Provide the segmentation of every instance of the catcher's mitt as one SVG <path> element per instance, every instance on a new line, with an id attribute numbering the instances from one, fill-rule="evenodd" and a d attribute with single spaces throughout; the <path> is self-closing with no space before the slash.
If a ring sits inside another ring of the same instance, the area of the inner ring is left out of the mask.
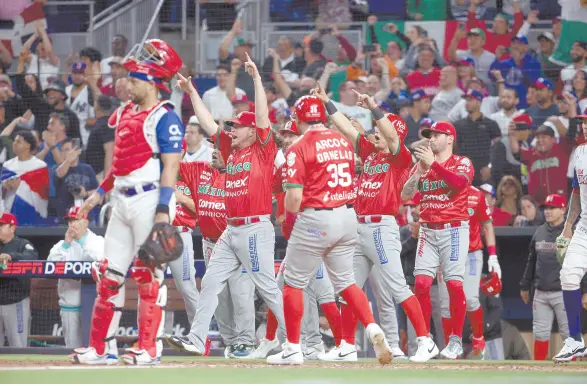
<path id="1" fill-rule="evenodd" d="M 153 266 L 161 268 L 166 264 L 177 259 L 182 255 L 184 246 L 180 235 L 177 229 L 168 223 L 155 223 L 147 239 L 140 248 L 138 254 L 139 259 L 148 266 Z"/>

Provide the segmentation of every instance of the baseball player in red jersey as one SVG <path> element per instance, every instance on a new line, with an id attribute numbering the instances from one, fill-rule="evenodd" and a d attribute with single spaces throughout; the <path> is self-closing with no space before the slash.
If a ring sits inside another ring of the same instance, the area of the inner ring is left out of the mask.
<path id="1" fill-rule="evenodd" d="M 121 316 L 121 308 L 112 302 L 124 284 L 125 277 L 132 262 L 130 277 L 137 282 L 139 296 L 138 317 L 139 338 L 138 347 L 127 349 L 128 353 L 121 357 L 127 364 L 150 365 L 159 363 L 162 353 L 162 342 L 158 339 L 162 334 L 167 293 L 163 271 L 146 265 L 137 258 L 133 264 L 133 259 L 150 232 L 154 223 L 170 223 L 175 211 L 175 187 L 181 156 L 184 128 L 171 103 L 158 100 L 159 90 L 169 91 L 163 84 L 172 78 L 182 65 L 182 61 L 172 47 L 157 38 L 133 47 L 123 65 L 129 72 L 129 87 L 131 101 L 119 108 L 109 119 L 109 125 L 115 129 L 114 157 L 112 167 L 97 190 L 86 200 L 78 214 L 78 218 L 84 216 L 99 203 L 107 192 L 112 190 L 113 211 L 105 236 L 105 257 L 95 273 L 98 294 L 94 307 L 88 348 L 76 349 L 72 359 L 75 363 L 90 364 L 112 364 L 113 358 L 107 352 L 107 342 L 114 337 Z"/>
<path id="2" fill-rule="evenodd" d="M 200 301 L 194 322 L 188 335 L 178 338 L 176 344 L 184 350 L 197 355 L 202 355 L 211 319 L 218 305 L 218 296 L 224 288 L 228 279 L 243 266 L 251 278 L 262 297 L 282 325 L 284 321 L 282 297 L 275 279 L 274 260 L 275 232 L 270 219 L 272 211 L 272 184 L 277 147 L 273 138 L 268 114 L 266 97 L 261 77 L 254 63 L 248 58 L 244 68 L 254 80 L 256 113 L 244 112 L 226 124 L 232 127 L 231 133 L 220 129 L 203 103 L 190 79 L 179 75 L 178 86 L 183 88 L 190 96 L 197 117 L 204 130 L 210 135 L 215 135 L 216 145 L 227 161 L 225 188 L 225 202 L 227 217 L 227 227 L 214 247 L 207 270 L 202 281 Z"/>
<path id="3" fill-rule="evenodd" d="M 429 139 L 429 143 L 416 148 L 414 153 L 418 161 L 411 170 L 409 179 L 404 186 L 401 195 L 402 200 L 410 200 L 419 189 L 422 196 L 420 214 L 421 229 L 419 235 L 414 274 L 415 278 L 414 291 L 420 303 L 428 329 L 430 328 L 431 308 L 430 289 L 439 267 L 442 266 L 443 279 L 446 283 L 448 289 L 452 322 L 452 330 L 448 345 L 439 354 L 446 359 L 456 359 L 462 355 L 462 333 L 466 311 L 466 300 L 463 287 L 466 260 L 469 244 L 468 186 L 474 175 L 474 169 L 470 159 L 452 154 L 452 147 L 456 137 L 456 131 L 449 122 L 436 122 L 431 128 L 422 130 L 422 135 Z"/>
<path id="4" fill-rule="evenodd" d="M 293 108 L 297 127 L 304 134 L 288 150 L 286 157 L 287 168 L 283 183 L 286 189 L 285 206 L 286 213 L 282 228 L 285 238 L 289 240 L 286 252 L 287 263 L 285 267 L 284 306 L 287 340 L 283 347 L 283 351 L 267 358 L 268 364 L 301 365 L 304 359 L 300 344 L 300 328 L 304 311 L 303 291 L 323 260 L 336 293 L 339 293 L 366 327 L 366 332 L 374 346 L 378 361 L 383 364 L 391 363 L 392 353 L 381 328 L 376 324 L 365 293 L 355 284 L 353 272 L 353 256 L 357 234 L 356 214 L 351 203 L 355 198 L 353 182 L 355 167 L 353 147 L 341 134 L 324 126 L 326 115 L 324 105 L 317 96 L 306 96 L 299 99 Z M 330 102 L 327 107 L 332 115 L 336 110 L 335 106 Z"/>
<path id="5" fill-rule="evenodd" d="M 468 193 L 469 230 L 470 234 L 468 255 L 465 266 L 465 272 L 463 285 L 467 304 L 466 309 L 473 333 L 471 358 L 478 359 L 483 359 L 485 341 L 483 336 L 484 328 L 483 310 L 479 302 L 479 292 L 483 262 L 483 243 L 481 239 L 481 229 L 482 227 L 489 255 L 488 266 L 490 272 L 495 272 L 501 280 L 501 269 L 497 258 L 496 249 L 495 232 L 492 224 L 491 211 L 488 206 L 485 196 L 479 189 L 469 185 Z M 443 328 L 446 343 L 449 343 L 449 335 L 452 330 L 450 309 L 446 306 L 441 310 Z M 439 281 L 439 289 L 442 305 L 448 304 L 449 293 L 445 281 Z"/>
<path id="6" fill-rule="evenodd" d="M 411 360 L 419 362 L 424 362 L 438 355 L 439 350 L 429 335 L 419 302 L 407 285 L 404 275 L 400 258 L 401 246 L 398 225 L 396 219 L 400 203 L 400 188 L 407 180 L 412 161 L 411 154 L 403 143 L 407 130 L 407 125 L 401 117 L 392 114 L 384 115 L 372 98 L 356 92 L 359 106 L 371 111 L 376 122 L 375 135 L 375 142 L 369 141 L 365 135 L 360 135 L 347 118 L 340 112 L 331 115 L 331 119 L 351 143 L 355 144 L 355 151 L 363 163 L 363 170 L 357 182 L 358 189 L 355 207 L 359 224 L 357 243 L 354 259 L 354 276 L 358 286 L 363 287 L 372 269 L 380 272 L 371 281 L 376 293 L 390 292 L 403 309 L 417 332 L 418 350 Z M 341 310 L 345 328 L 345 336 L 355 336 L 357 320 L 349 307 L 343 304 Z M 355 350 L 354 344 L 345 344 L 332 354 L 332 358 L 340 357 Z M 331 101 L 320 86 L 317 93 L 323 102 L 327 104 Z"/>

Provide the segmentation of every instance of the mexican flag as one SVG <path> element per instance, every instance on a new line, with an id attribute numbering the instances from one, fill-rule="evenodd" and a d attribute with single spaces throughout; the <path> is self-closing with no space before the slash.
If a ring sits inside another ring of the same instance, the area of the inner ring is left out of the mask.
<path id="1" fill-rule="evenodd" d="M 574 42 L 578 40 L 587 41 L 587 0 L 558 0 L 562 9 L 561 15 L 562 23 L 562 28 L 559 43 L 554 53 L 550 58 L 551 61 L 562 66 L 567 65 L 571 63 L 570 54 L 571 47 Z"/>

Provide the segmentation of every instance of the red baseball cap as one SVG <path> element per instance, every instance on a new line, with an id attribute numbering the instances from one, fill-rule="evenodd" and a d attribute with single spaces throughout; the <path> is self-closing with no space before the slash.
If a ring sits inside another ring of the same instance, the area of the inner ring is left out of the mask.
<path id="1" fill-rule="evenodd" d="M 233 103 L 231 104 L 242 103 L 248 103 L 249 101 L 249 100 L 246 94 L 237 94 L 236 96 L 232 98 L 231 102 Z"/>
<path id="2" fill-rule="evenodd" d="M 403 141 L 407 135 L 408 129 L 407 130 L 407 125 L 403 118 L 397 115 L 393 114 L 386 114 L 387 119 L 391 122 L 397 133 L 400 138 L 401 141 Z"/>
<path id="3" fill-rule="evenodd" d="M 533 123 L 533 121 L 529 114 L 521 114 L 519 115 L 518 115 L 512 119 L 512 122 L 516 124 L 520 124 L 528 126 L 528 128 L 532 127 Z"/>
<path id="4" fill-rule="evenodd" d="M 3 212 L 1 216 L 0 214 L 0 224 L 5 224 L 14 225 L 16 226 L 18 222 L 16 216 L 11 213 L 7 212 Z"/>
<path id="5" fill-rule="evenodd" d="M 256 118 L 255 113 L 251 112 L 241 112 L 237 117 L 233 119 L 226 122 L 227 125 L 232 127 L 232 126 L 236 125 L 252 127 L 256 127 Z"/>
<path id="6" fill-rule="evenodd" d="M 418 190 L 413 197 L 412 198 L 412 199 L 405 201 L 404 204 L 406 206 L 416 206 L 420 204 L 421 200 L 421 194 Z"/>
<path id="7" fill-rule="evenodd" d="M 424 138 L 430 138 L 431 133 L 434 132 L 442 133 L 451 136 L 456 140 L 456 131 L 454 127 L 450 122 L 440 121 L 433 124 L 432 127 L 423 129 L 421 133 Z"/>
<path id="8" fill-rule="evenodd" d="M 78 214 L 81 208 L 78 206 L 74 206 L 70 208 L 68 212 L 64 217 L 65 220 L 72 219 L 77 219 Z M 87 215 L 86 215 L 81 218 L 87 219 Z"/>
<path id="9" fill-rule="evenodd" d="M 559 194 L 551 194 L 546 197 L 546 198 L 544 202 L 541 206 L 542 207 L 552 207 L 559 208 L 563 209 L 566 208 L 566 198 L 563 196 Z"/>
<path id="10" fill-rule="evenodd" d="M 290 121 L 287 122 L 283 128 L 279 130 L 279 133 L 283 134 L 284 133 L 290 133 L 298 135 L 300 135 L 299 128 L 298 130 L 297 125 L 295 121 L 290 120 Z"/>

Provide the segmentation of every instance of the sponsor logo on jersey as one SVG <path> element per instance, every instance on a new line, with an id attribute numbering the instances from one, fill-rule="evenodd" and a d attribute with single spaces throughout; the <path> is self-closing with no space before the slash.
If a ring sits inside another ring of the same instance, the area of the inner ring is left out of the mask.
<path id="1" fill-rule="evenodd" d="M 251 163 L 249 162 L 240 163 L 234 164 L 231 162 L 227 165 L 226 172 L 227 174 L 234 175 L 241 172 L 246 171 L 250 171 L 251 169 Z"/>
<path id="2" fill-rule="evenodd" d="M 187 186 L 178 185 L 177 188 L 177 190 L 182 192 L 183 194 L 187 196 L 191 196 L 191 189 Z"/>
<path id="3" fill-rule="evenodd" d="M 471 215 L 471 218 L 474 214 L 475 213 L 473 208 L 468 208 L 468 213 L 470 217 Z"/>
<path id="4" fill-rule="evenodd" d="M 308 228 L 307 231 L 310 234 L 314 236 L 319 238 L 322 237 L 326 236 L 326 232 L 322 232 L 321 230 L 313 228 Z"/>
<path id="5" fill-rule="evenodd" d="M 533 172 L 540 170 L 552 168 L 559 167 L 560 163 L 558 157 L 553 157 L 541 160 L 537 160 L 533 162 L 530 168 L 530 171 Z"/>
<path id="6" fill-rule="evenodd" d="M 225 197 L 225 192 L 223 189 L 212 187 L 212 185 L 210 184 L 204 184 L 206 185 L 202 185 L 198 186 L 198 190 L 197 193 L 200 194 L 208 195 L 218 197 Z"/>
<path id="7" fill-rule="evenodd" d="M 535 244 L 535 248 L 537 251 L 548 252 L 556 252 L 557 248 L 556 243 L 552 242 L 542 241 L 537 241 Z"/>
<path id="8" fill-rule="evenodd" d="M 289 153 L 287 157 L 287 164 L 290 168 L 291 167 L 295 164 L 296 157 L 296 154 L 294 153 Z"/>
<path id="9" fill-rule="evenodd" d="M 382 164 L 378 164 L 374 166 L 371 166 L 369 161 L 366 161 L 363 168 L 363 173 L 370 175 L 378 174 L 383 173 L 387 173 L 389 170 L 390 165 L 387 163 Z"/>
<path id="10" fill-rule="evenodd" d="M 431 191 L 448 187 L 446 183 L 442 180 L 432 180 L 424 179 L 424 180 L 420 182 L 420 190 L 425 192 L 430 191 Z"/>

